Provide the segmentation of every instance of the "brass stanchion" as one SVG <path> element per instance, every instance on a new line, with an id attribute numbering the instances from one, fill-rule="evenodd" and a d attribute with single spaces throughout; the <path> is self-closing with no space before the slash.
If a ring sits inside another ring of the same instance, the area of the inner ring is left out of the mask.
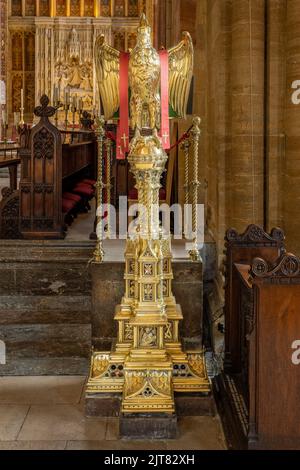
<path id="1" fill-rule="evenodd" d="M 97 236 L 96 247 L 94 253 L 94 262 L 98 263 L 102 263 L 104 259 L 102 228 L 100 231 L 101 218 L 102 210 L 102 194 L 104 186 L 103 179 L 103 143 L 105 132 L 104 126 L 105 122 L 103 116 L 99 117 L 96 117 L 95 124 L 96 122 L 96 129 L 98 152 L 98 169 L 97 173 L 96 194 L 96 203 L 97 205 L 96 210 L 97 218 L 96 216 L 97 225 L 96 230 Z"/>
<path id="2" fill-rule="evenodd" d="M 201 260 L 201 258 L 197 244 L 198 222 L 198 213 L 197 209 L 198 201 L 198 189 L 201 184 L 198 179 L 198 169 L 199 147 L 199 142 L 201 133 L 200 126 L 201 121 L 200 117 L 195 117 L 193 120 L 193 126 L 191 130 L 192 141 L 193 155 L 193 173 L 194 179 L 191 183 L 192 197 L 192 230 L 194 234 L 193 246 L 189 253 L 191 259 L 196 262 Z"/>
<path id="3" fill-rule="evenodd" d="M 106 152 L 107 164 L 107 169 L 106 186 L 105 184 L 107 199 L 107 227 L 106 231 L 107 233 L 107 237 L 110 238 L 111 226 L 111 215 L 110 211 L 111 197 L 111 150 L 112 144 L 110 138 L 107 138 L 105 141 Z"/>

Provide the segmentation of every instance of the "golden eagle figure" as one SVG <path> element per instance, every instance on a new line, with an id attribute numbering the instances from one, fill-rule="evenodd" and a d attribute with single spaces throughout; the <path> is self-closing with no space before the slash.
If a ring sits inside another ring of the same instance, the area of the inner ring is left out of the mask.
<path id="1" fill-rule="evenodd" d="M 140 130 L 143 126 L 153 129 L 160 129 L 161 104 L 160 93 L 160 60 L 158 52 L 152 47 L 151 29 L 145 15 L 142 13 L 138 30 L 136 47 L 130 52 L 129 67 L 129 84 L 131 91 L 130 104 L 131 128 Z M 179 117 L 186 118 L 186 111 L 193 71 L 193 58 L 194 54 L 192 40 L 189 32 L 183 32 L 181 42 L 168 51 L 169 63 L 169 102 L 173 109 Z M 107 44 L 102 35 L 97 38 L 95 45 L 95 62 L 98 86 L 104 110 L 105 120 L 111 119 L 119 109 L 120 103 L 119 92 L 120 52 Z"/>

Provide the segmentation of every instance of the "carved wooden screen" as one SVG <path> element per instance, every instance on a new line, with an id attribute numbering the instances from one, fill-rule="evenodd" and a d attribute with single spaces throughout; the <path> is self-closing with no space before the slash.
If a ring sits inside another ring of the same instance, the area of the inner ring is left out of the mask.
<path id="1" fill-rule="evenodd" d="M 91 17 L 95 16 L 94 15 L 94 0 L 85 0 L 84 3 L 84 16 Z"/>
<path id="2" fill-rule="evenodd" d="M 56 0 L 56 16 L 66 16 L 66 0 Z"/>
<path id="3" fill-rule="evenodd" d="M 23 37 L 21 32 L 16 32 L 11 36 L 12 54 L 12 79 L 11 83 L 12 109 L 13 112 L 17 112 L 20 110 L 21 102 L 21 90 L 23 86 Z"/>
<path id="4" fill-rule="evenodd" d="M 39 0 L 39 12 L 40 16 L 50 16 L 49 0 Z"/>
<path id="5" fill-rule="evenodd" d="M 108 17 L 111 16 L 111 1 L 109 0 L 101 0 L 101 6 L 100 15 L 104 17 Z"/>
<path id="6" fill-rule="evenodd" d="M 73 16 L 80 16 L 80 0 L 71 0 L 70 3 L 70 15 Z"/>
<path id="7" fill-rule="evenodd" d="M 61 188 L 62 184 L 61 171 L 62 162 L 61 150 L 62 146 L 61 141 L 61 134 L 50 122 L 48 118 L 53 115 L 55 111 L 53 107 L 48 107 L 49 101 L 44 95 L 41 99 L 41 105 L 35 109 L 35 114 L 41 118 L 39 123 L 31 130 L 29 139 L 28 146 L 20 150 L 20 154 L 22 161 L 22 171 L 20 183 L 20 231 L 25 238 L 59 238 L 63 236 L 61 201 Z"/>
<path id="8" fill-rule="evenodd" d="M 115 0 L 114 16 L 119 17 L 124 17 L 125 15 L 125 0 Z"/>
<path id="9" fill-rule="evenodd" d="M 126 50 L 125 49 L 125 34 L 122 32 L 116 32 L 114 35 L 114 46 L 117 50 L 122 51 Z"/>
<path id="10" fill-rule="evenodd" d="M 35 16 L 36 14 L 36 0 L 26 0 L 25 5 L 25 16 Z"/>
<path id="11" fill-rule="evenodd" d="M 12 0 L 11 3 L 11 12 L 12 16 L 22 16 L 22 0 Z"/>
<path id="12" fill-rule="evenodd" d="M 131 17 L 137 17 L 139 15 L 138 0 L 128 0 L 128 16 Z"/>

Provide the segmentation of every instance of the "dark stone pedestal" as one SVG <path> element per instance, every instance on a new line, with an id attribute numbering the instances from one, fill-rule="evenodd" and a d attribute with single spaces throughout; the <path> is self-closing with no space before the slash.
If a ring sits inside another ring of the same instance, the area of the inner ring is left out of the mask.
<path id="1" fill-rule="evenodd" d="M 212 393 L 206 394 L 206 395 L 197 393 L 189 394 L 183 394 L 179 393 L 175 395 L 175 403 L 177 416 L 214 416 L 216 413 L 215 401 Z M 106 393 L 108 394 L 87 394 L 85 401 L 85 412 L 87 417 L 116 417 L 120 415 L 122 395 L 120 394 Z"/>
<path id="2" fill-rule="evenodd" d="M 178 416 L 215 416 L 216 412 L 216 407 L 214 397 L 212 393 L 209 393 L 205 395 L 197 393 L 185 394 L 177 393 L 175 397 L 176 412 Z"/>
<path id="3" fill-rule="evenodd" d="M 108 394 L 104 394 L 96 395 L 90 394 L 86 395 L 85 402 L 85 415 L 88 417 L 118 417 L 120 413 L 122 395 L 120 394 L 106 393 Z"/>
<path id="4" fill-rule="evenodd" d="M 135 439 L 143 439 L 147 440 L 152 439 L 176 439 L 177 435 L 177 415 L 159 414 L 131 414 L 127 415 L 123 414 L 120 417 L 119 427 L 120 433 L 120 438 Z"/>

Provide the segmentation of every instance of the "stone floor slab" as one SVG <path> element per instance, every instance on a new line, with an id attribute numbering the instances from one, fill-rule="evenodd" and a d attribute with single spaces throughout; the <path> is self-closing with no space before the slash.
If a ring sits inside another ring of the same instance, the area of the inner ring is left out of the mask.
<path id="1" fill-rule="evenodd" d="M 0 404 L 0 441 L 11 441 L 16 439 L 20 431 L 25 419 L 29 409 L 29 406 L 23 405 L 4 405 Z"/>
<path id="2" fill-rule="evenodd" d="M 107 425 L 106 418 L 85 418 L 82 409 L 79 405 L 32 405 L 17 440 L 35 441 L 43 440 L 47 441 L 52 440 L 82 440 L 102 440 L 105 438 L 106 426 Z"/>
<path id="3" fill-rule="evenodd" d="M 10 441 L 4 442 L 3 440 L 0 444 L 0 450 L 64 450 L 66 447 L 67 441 Z"/>
<path id="4" fill-rule="evenodd" d="M 220 421 L 218 417 L 202 416 L 200 417 L 183 417 L 178 420 L 179 432 L 179 436 L 177 440 L 173 441 L 167 441 L 167 449 L 174 450 L 222 450 L 226 449 L 224 437 Z"/>
<path id="5" fill-rule="evenodd" d="M 0 404 L 78 404 L 81 398 L 85 381 L 85 377 L 79 376 L 35 376 L 19 377 L 0 377 Z"/>

